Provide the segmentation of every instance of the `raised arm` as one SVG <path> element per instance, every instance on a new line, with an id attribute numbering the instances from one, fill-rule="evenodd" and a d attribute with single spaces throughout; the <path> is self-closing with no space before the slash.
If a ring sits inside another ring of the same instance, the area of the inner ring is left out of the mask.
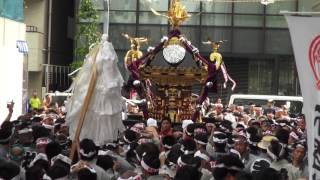
<path id="1" fill-rule="evenodd" d="M 4 122 L 9 121 L 10 121 L 11 118 L 13 113 L 14 102 L 9 103 L 11 104 L 7 104 L 8 112 L 8 114 L 4 121 Z"/>

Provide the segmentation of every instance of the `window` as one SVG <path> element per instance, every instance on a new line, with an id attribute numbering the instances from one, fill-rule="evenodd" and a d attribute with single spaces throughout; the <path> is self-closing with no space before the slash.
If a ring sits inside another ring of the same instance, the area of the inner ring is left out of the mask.
<path id="1" fill-rule="evenodd" d="M 284 17 L 285 16 L 267 16 L 266 19 L 266 27 L 270 27 L 283 28 L 287 28 L 287 23 Z"/>
<path id="2" fill-rule="evenodd" d="M 233 32 L 233 52 L 238 53 L 258 54 L 263 52 L 263 46 L 264 40 L 263 42 L 264 35 L 264 31 L 260 29 L 250 29 L 247 28 L 243 29 L 234 29 Z"/>
<path id="3" fill-rule="evenodd" d="M 166 26 L 155 26 L 141 25 L 139 26 L 138 27 L 138 36 L 142 36 L 148 38 L 149 40 L 147 45 L 142 45 L 141 48 L 142 49 L 146 50 L 149 46 L 155 46 L 160 43 L 161 38 L 167 34 L 168 27 Z"/>
<path id="4" fill-rule="evenodd" d="M 220 51 L 223 52 L 231 52 L 231 44 L 232 32 L 231 28 L 222 28 L 206 27 L 208 28 L 203 27 L 201 31 L 201 41 L 205 41 L 209 38 L 216 41 L 217 40 L 227 40 L 227 42 L 223 43 L 220 47 Z M 203 52 L 212 52 L 212 47 L 209 45 L 205 45 L 201 43 L 200 47 L 200 51 Z"/>
<path id="5" fill-rule="evenodd" d="M 110 39 L 113 44 L 115 49 L 122 50 L 126 50 L 130 48 L 130 44 L 128 40 L 120 34 L 122 33 L 126 33 L 132 36 L 135 36 L 136 32 L 136 26 L 134 25 L 110 25 L 109 29 Z"/>
<path id="6" fill-rule="evenodd" d="M 282 10 L 291 11 L 295 11 L 296 9 L 296 3 L 297 5 L 296 1 L 280 1 L 272 4 L 268 4 L 270 5 L 266 6 L 266 14 L 280 14 L 278 13 Z"/>
<path id="7" fill-rule="evenodd" d="M 253 27 L 263 27 L 263 16 L 253 15 L 235 15 L 234 18 L 234 26 Z"/>
<path id="8" fill-rule="evenodd" d="M 296 79 L 295 78 L 295 62 L 293 58 L 280 57 L 278 60 L 279 66 L 279 85 L 278 94 L 281 95 L 295 95 Z"/>
<path id="9" fill-rule="evenodd" d="M 151 2 L 147 0 L 139 0 L 139 5 L 140 11 L 150 11 L 150 8 L 152 8 L 158 11 L 167 11 L 168 9 L 168 0 L 164 0 L 152 1 Z M 132 1 L 130 0 L 125 0 L 126 2 L 128 1 Z"/>
<path id="10" fill-rule="evenodd" d="M 254 59 L 249 61 L 249 70 L 248 74 L 249 82 L 248 93 L 251 94 L 272 94 L 272 87 L 273 61 L 271 60 L 262 60 Z"/>
<path id="11" fill-rule="evenodd" d="M 231 26 L 231 21 L 232 17 L 231 13 L 230 15 L 228 14 L 203 14 L 202 17 L 202 23 L 203 25 L 212 26 L 212 25 L 217 26 Z"/>
<path id="12" fill-rule="evenodd" d="M 249 14 L 263 14 L 263 6 L 265 6 L 257 2 L 239 3 L 241 2 L 237 3 L 234 3 L 234 13 Z"/>
<path id="13" fill-rule="evenodd" d="M 111 0 L 110 3 L 110 9 L 113 10 L 133 10 L 135 11 L 137 7 L 136 8 L 137 1 L 135 0 Z"/>
<path id="14" fill-rule="evenodd" d="M 136 23 L 136 14 L 135 12 L 131 12 L 115 11 L 110 11 L 110 23 Z M 104 13 L 103 10 L 101 16 L 100 14 L 100 19 L 101 19 L 103 23 L 103 19 Z"/>
<path id="15" fill-rule="evenodd" d="M 139 12 L 139 24 L 168 24 L 168 19 L 162 16 L 157 16 L 150 11 L 151 12 Z"/>
<path id="16" fill-rule="evenodd" d="M 288 55 L 293 53 L 292 51 L 290 35 L 288 30 L 286 29 L 284 30 L 268 30 L 266 31 L 265 46 L 265 52 L 268 54 L 286 54 Z"/>
<path id="17" fill-rule="evenodd" d="M 200 12 L 200 2 L 193 2 L 191 1 L 190 3 L 190 0 L 181 0 L 181 2 L 186 8 L 188 12 Z"/>
<path id="18" fill-rule="evenodd" d="M 205 12 L 223 13 L 232 13 L 232 3 L 220 3 L 206 2 L 202 2 L 202 11 Z"/>

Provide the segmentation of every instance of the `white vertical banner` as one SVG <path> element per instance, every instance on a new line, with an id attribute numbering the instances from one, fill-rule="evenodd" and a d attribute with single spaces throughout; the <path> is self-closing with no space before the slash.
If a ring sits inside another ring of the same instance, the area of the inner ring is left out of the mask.
<path id="1" fill-rule="evenodd" d="M 10 48 L 0 47 L 1 60 L 0 61 L 0 74 L 1 72 L 0 81 L 1 85 L 0 92 L 1 96 L 0 97 L 0 125 L 8 114 L 7 103 L 12 101 L 16 104 L 14 104 L 13 114 L 11 120 L 16 120 L 22 113 L 22 94 L 23 88 L 22 90 L 23 78 L 23 54 L 18 52 L 17 48 Z"/>
<path id="2" fill-rule="evenodd" d="M 289 27 L 295 58 L 304 103 L 303 111 L 304 111 L 306 117 L 308 141 L 308 152 L 309 174 L 309 180 L 316 180 L 320 179 L 320 17 L 309 17 L 293 16 L 287 15 L 286 18 Z"/>

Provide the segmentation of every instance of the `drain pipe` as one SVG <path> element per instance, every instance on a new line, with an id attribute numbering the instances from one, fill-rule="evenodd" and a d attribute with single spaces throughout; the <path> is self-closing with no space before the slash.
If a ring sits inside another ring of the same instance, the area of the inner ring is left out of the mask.
<path id="1" fill-rule="evenodd" d="M 47 60 L 46 75 L 45 73 L 46 79 L 46 91 L 49 92 L 49 86 L 50 80 L 49 76 L 50 70 L 49 66 L 51 65 L 51 40 L 52 28 L 51 30 L 52 26 L 52 0 L 48 0 L 49 4 L 48 17 L 48 25 L 47 29 L 48 27 L 47 42 Z"/>

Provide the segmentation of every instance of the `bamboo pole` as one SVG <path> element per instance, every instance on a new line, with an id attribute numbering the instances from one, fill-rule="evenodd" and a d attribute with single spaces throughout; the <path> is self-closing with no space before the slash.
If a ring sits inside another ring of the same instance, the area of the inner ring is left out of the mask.
<path id="1" fill-rule="evenodd" d="M 91 75 L 89 85 L 85 98 L 83 105 L 81 109 L 80 116 L 76 131 L 74 139 L 72 143 L 72 145 L 70 154 L 70 158 L 73 162 L 74 155 L 77 149 L 79 153 L 79 139 L 81 132 L 85 119 L 86 113 L 88 109 L 90 102 L 95 86 L 97 78 L 96 60 L 96 58 L 100 48 L 100 45 L 96 45 L 89 54 L 89 56 L 92 56 L 93 60 Z"/>

